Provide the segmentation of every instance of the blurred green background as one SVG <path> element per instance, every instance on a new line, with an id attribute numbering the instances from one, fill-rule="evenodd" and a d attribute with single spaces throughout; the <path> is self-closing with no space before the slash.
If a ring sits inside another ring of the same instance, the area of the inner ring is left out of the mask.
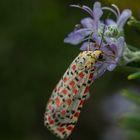
<path id="1" fill-rule="evenodd" d="M 50 133 L 43 125 L 43 120 L 46 103 L 54 87 L 61 77 L 69 65 L 79 52 L 79 46 L 73 46 L 63 43 L 63 39 L 69 32 L 73 30 L 74 25 L 80 22 L 80 19 L 88 15 L 78 9 L 70 8 L 68 4 L 85 4 L 92 7 L 94 0 L 10 0 L 1 0 L 0 3 L 0 90 L 1 94 L 0 101 L 0 140 L 57 140 L 57 138 Z M 132 81 L 127 81 L 127 75 L 135 70 L 129 67 L 118 67 L 115 71 L 106 73 L 106 74 L 94 83 L 91 89 L 91 97 L 87 102 L 82 112 L 78 123 L 75 129 L 69 139 L 70 140 L 78 139 L 79 140 L 89 140 L 93 139 L 98 140 L 106 140 L 104 135 L 111 124 L 112 117 L 105 119 L 105 117 L 108 112 L 112 112 L 111 103 L 107 107 L 107 112 L 101 107 L 110 99 L 119 94 L 119 90 L 123 88 L 131 88 L 140 92 L 140 80 Z M 116 3 L 121 9 L 126 8 L 130 8 L 137 19 L 140 19 L 140 0 L 122 0 L 124 1 L 116 0 L 102 0 L 103 5 L 110 5 L 110 3 Z M 130 27 L 125 27 L 126 37 L 126 41 L 130 44 L 140 47 L 140 40 L 137 32 Z M 125 105 L 126 100 L 119 97 L 115 97 L 118 98 L 117 105 L 121 99 L 121 106 Z M 125 106 L 123 111 L 128 110 L 129 106 Z M 116 136 L 120 137 L 120 133 Z M 127 103 L 132 107 L 132 104 Z M 121 137 L 116 140 L 121 140 Z M 120 108 L 120 105 L 116 110 Z"/>

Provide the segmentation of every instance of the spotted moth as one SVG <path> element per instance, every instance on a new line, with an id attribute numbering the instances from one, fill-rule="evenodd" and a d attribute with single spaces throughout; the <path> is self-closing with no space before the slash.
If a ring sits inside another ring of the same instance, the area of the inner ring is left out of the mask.
<path id="1" fill-rule="evenodd" d="M 76 124 L 80 114 L 81 110 L 86 99 L 88 98 L 89 94 L 89 88 L 93 81 L 94 73 L 96 69 L 96 63 L 100 57 L 101 57 L 102 53 L 99 49 L 94 51 L 84 51 L 79 54 L 72 63 L 67 70 L 60 81 L 59 82 L 56 87 L 53 91 L 51 96 L 47 104 L 45 113 L 44 118 L 44 123 L 47 128 L 54 134 L 61 139 L 65 139 L 70 135 Z"/>

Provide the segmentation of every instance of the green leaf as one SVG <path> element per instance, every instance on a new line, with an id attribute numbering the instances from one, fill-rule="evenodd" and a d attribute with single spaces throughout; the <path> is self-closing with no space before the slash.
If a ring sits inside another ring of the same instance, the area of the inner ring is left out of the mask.
<path id="1" fill-rule="evenodd" d="M 136 18 L 132 16 L 128 22 L 127 22 L 129 26 L 133 26 L 134 27 L 139 31 L 140 31 L 140 21 L 136 20 Z"/>
<path id="2" fill-rule="evenodd" d="M 135 103 L 139 105 L 140 105 L 140 95 L 138 95 L 135 93 L 133 93 L 127 90 L 122 90 L 121 93 L 122 96 L 126 97 L 130 100 L 131 100 Z"/>
<path id="3" fill-rule="evenodd" d="M 122 58 L 121 65 L 124 65 L 133 67 L 140 68 L 140 49 L 137 48 L 131 45 L 126 44 L 124 50 L 123 57 Z"/>
<path id="4" fill-rule="evenodd" d="M 128 78 L 127 76 L 128 80 L 131 80 L 140 78 L 140 72 L 138 72 L 128 75 Z"/>

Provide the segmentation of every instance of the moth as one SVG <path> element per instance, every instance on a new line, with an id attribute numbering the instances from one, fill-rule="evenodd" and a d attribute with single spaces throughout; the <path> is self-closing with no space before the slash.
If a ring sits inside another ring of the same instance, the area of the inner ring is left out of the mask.
<path id="1" fill-rule="evenodd" d="M 86 100 L 88 99 L 89 95 L 89 90 L 92 83 L 93 83 L 94 73 L 96 69 L 96 64 L 98 60 L 102 58 L 102 51 L 100 50 L 96 50 L 94 51 L 84 51 L 79 54 L 74 60 L 64 74 L 62 78 L 56 86 L 52 93 L 51 97 L 50 97 L 46 107 L 46 109 L 44 117 L 44 123 L 47 128 L 55 135 L 61 139 L 65 139 L 70 135 L 74 128 L 77 122 L 82 108 Z"/>

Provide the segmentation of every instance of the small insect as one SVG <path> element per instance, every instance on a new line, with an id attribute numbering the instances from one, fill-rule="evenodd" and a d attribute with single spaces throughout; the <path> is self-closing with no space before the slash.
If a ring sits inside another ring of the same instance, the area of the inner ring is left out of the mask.
<path id="1" fill-rule="evenodd" d="M 94 51 L 84 51 L 79 54 L 72 63 L 66 71 L 62 78 L 57 85 L 53 91 L 51 96 L 47 104 L 45 113 L 44 118 L 44 123 L 47 128 L 54 134 L 61 139 L 65 139 L 70 135 L 76 124 L 80 114 L 81 110 L 86 99 L 88 99 L 89 95 L 89 90 L 90 86 L 93 82 L 94 73 L 96 69 L 96 64 L 100 58 L 101 60 L 102 58 L 103 52 L 100 50 L 96 50 Z"/>

